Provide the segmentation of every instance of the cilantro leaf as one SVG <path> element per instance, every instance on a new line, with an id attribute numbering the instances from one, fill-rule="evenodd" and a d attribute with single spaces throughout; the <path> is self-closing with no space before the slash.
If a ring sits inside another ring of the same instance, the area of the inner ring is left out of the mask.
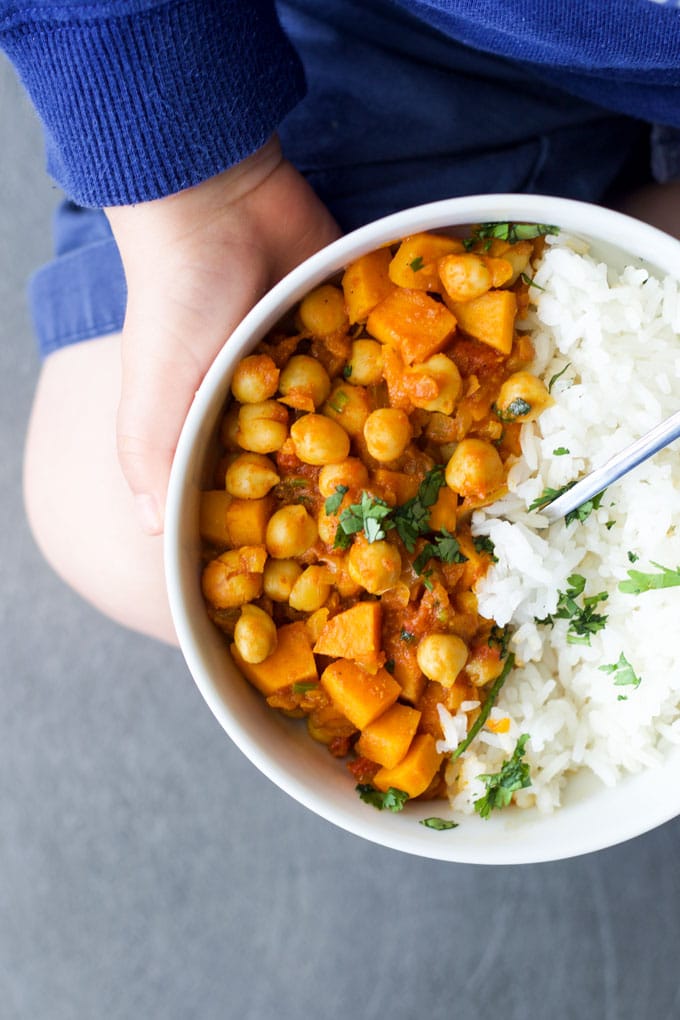
<path id="1" fill-rule="evenodd" d="M 412 271 L 417 272 L 424 267 L 424 260 L 422 256 L 417 256 L 409 263 L 409 267 Z"/>
<path id="2" fill-rule="evenodd" d="M 565 619 L 570 621 L 567 633 L 567 642 L 571 644 L 579 644 L 590 645 L 591 635 L 604 628 L 608 617 L 595 612 L 595 607 L 608 599 L 608 592 L 603 592 L 583 598 L 583 605 L 579 606 L 576 599 L 583 595 L 585 587 L 585 578 L 579 574 L 573 574 L 568 577 L 569 587 L 563 592 L 559 592 L 558 604 L 555 613 L 535 622 L 544 625 L 554 626 L 555 619 Z"/>
<path id="3" fill-rule="evenodd" d="M 434 816 L 431 817 L 420 819 L 420 823 L 426 827 L 439 831 L 449 830 L 458 827 L 459 823 Z"/>
<path id="4" fill-rule="evenodd" d="M 394 511 L 393 520 L 398 534 L 409 552 L 414 552 L 416 539 L 428 531 L 430 514 L 429 509 L 437 500 L 440 488 L 445 484 L 444 469 L 443 465 L 438 465 L 429 471 L 421 482 L 416 496 L 404 503 Z"/>
<path id="5" fill-rule="evenodd" d="M 565 515 L 564 520 L 567 525 L 575 521 L 582 523 L 589 517 L 592 512 L 600 507 L 603 498 L 606 490 L 603 491 L 581 504 L 576 508 Z"/>
<path id="6" fill-rule="evenodd" d="M 531 410 L 531 406 L 527 401 L 520 397 L 515 397 L 503 411 L 494 404 L 493 409 L 498 418 L 505 423 L 512 423 L 519 417 L 528 414 Z"/>
<path id="7" fill-rule="evenodd" d="M 478 226 L 473 234 L 473 240 L 496 239 L 505 240 L 512 244 L 516 243 L 521 240 L 533 239 L 548 234 L 559 234 L 559 228 L 553 225 L 525 223 L 501 222 L 490 222 Z"/>
<path id="8" fill-rule="evenodd" d="M 489 555 L 494 563 L 499 561 L 495 554 L 495 545 L 489 536 L 480 535 L 473 537 L 473 546 L 478 553 L 485 553 Z"/>
<path id="9" fill-rule="evenodd" d="M 652 565 L 658 569 L 661 573 L 648 573 L 631 569 L 627 571 L 629 580 L 620 582 L 618 588 L 621 593 L 640 594 L 647 591 L 671 587 L 680 586 L 680 567 L 673 569 L 652 561 Z M 629 552 L 629 560 L 631 555 Z"/>
<path id="10" fill-rule="evenodd" d="M 529 511 L 540 510 L 570 489 L 576 483 L 573 481 L 557 489 L 550 487 L 545 487 L 541 495 L 534 500 L 528 507 Z"/>
<path id="11" fill-rule="evenodd" d="M 337 485 L 335 488 L 335 493 L 328 497 L 325 502 L 325 513 L 329 516 L 336 513 L 342 502 L 343 497 L 348 491 L 348 487 L 344 485 Z"/>
<path id="12" fill-rule="evenodd" d="M 483 727 L 502 688 L 514 665 L 515 659 L 514 654 L 510 653 L 507 658 L 502 671 L 498 678 L 494 681 L 488 693 L 479 715 L 466 736 L 450 754 L 452 760 L 456 759 L 466 750 Z"/>
<path id="13" fill-rule="evenodd" d="M 486 794 L 474 802 L 475 811 L 483 818 L 487 819 L 493 809 L 500 809 L 509 805 L 515 792 L 531 786 L 530 767 L 527 762 L 521 761 L 525 753 L 525 746 L 529 738 L 529 733 L 524 733 L 519 738 L 512 756 L 508 761 L 504 762 L 499 772 L 492 774 L 483 774 L 477 777 L 485 783 L 487 790 Z"/>
<path id="14" fill-rule="evenodd" d="M 393 787 L 389 787 L 387 791 L 383 792 L 378 790 L 370 784 L 358 784 L 355 788 L 363 802 L 370 804 L 379 810 L 387 809 L 395 813 L 402 810 L 409 797 L 408 793 Z"/>
<path id="15" fill-rule="evenodd" d="M 617 662 L 600 666 L 598 670 L 614 675 L 614 686 L 632 686 L 636 689 L 640 684 L 643 678 L 637 675 L 623 652 L 622 652 Z"/>
<path id="16" fill-rule="evenodd" d="M 417 574 L 422 574 L 424 568 L 430 559 L 435 558 L 445 563 L 462 563 L 467 562 L 467 557 L 461 552 L 458 540 L 445 529 L 435 536 L 433 543 L 428 541 L 412 564 Z"/>
<path id="17" fill-rule="evenodd" d="M 605 489 L 566 514 L 564 520 L 567 525 L 575 521 L 582 523 L 588 518 L 593 511 L 599 508 L 605 493 Z M 572 488 L 577 483 L 574 479 L 558 489 L 546 487 L 540 495 L 528 507 L 528 511 L 541 510 Z"/>
<path id="18" fill-rule="evenodd" d="M 334 543 L 335 548 L 348 548 L 353 535 L 363 530 L 368 542 L 372 543 L 381 539 L 385 538 L 385 527 L 392 527 L 391 523 L 383 524 L 391 512 L 391 508 L 381 499 L 371 496 L 367 491 L 362 491 L 360 503 L 349 505 L 340 515 Z"/>
<path id="19" fill-rule="evenodd" d="M 557 447 L 552 451 L 554 456 L 562 456 L 567 455 L 571 452 L 568 448 L 561 446 Z"/>

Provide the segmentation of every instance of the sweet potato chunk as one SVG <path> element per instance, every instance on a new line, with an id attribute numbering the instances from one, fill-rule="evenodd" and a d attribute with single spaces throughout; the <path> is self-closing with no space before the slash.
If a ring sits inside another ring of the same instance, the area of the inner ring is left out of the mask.
<path id="1" fill-rule="evenodd" d="M 442 286 L 438 271 L 438 263 L 441 258 L 455 252 L 463 252 L 464 246 L 460 239 L 432 233 L 424 232 L 404 238 L 389 266 L 389 277 L 397 286 L 427 291 L 441 291 Z"/>
<path id="2" fill-rule="evenodd" d="M 393 768 L 404 758 L 415 735 L 420 719 L 420 712 L 407 706 L 397 703 L 364 728 L 356 747 L 357 753 L 387 768 Z"/>
<path id="3" fill-rule="evenodd" d="M 505 355 L 511 352 L 514 333 L 514 325 L 517 309 L 516 295 L 510 290 L 492 290 L 473 300 L 462 302 L 452 302 L 451 306 L 461 329 L 468 334 Z"/>
<path id="4" fill-rule="evenodd" d="M 351 324 L 364 321 L 375 306 L 395 288 L 388 275 L 391 253 L 389 248 L 383 248 L 363 256 L 351 264 L 344 273 L 342 280 L 342 287 Z"/>
<path id="5" fill-rule="evenodd" d="M 405 757 L 393 768 L 381 768 L 374 778 L 373 783 L 376 788 L 385 792 L 391 787 L 404 791 L 411 797 L 416 797 L 425 791 L 430 784 L 440 766 L 443 756 L 437 752 L 434 737 L 428 733 L 422 733 L 415 736 Z"/>
<path id="6" fill-rule="evenodd" d="M 317 680 L 318 674 L 305 622 L 299 621 L 277 628 L 277 648 L 267 659 L 257 664 L 248 663 L 240 656 L 235 645 L 231 646 L 230 651 L 236 665 L 251 683 L 265 696 L 269 696 L 281 689 L 295 683 Z"/>
<path id="7" fill-rule="evenodd" d="M 213 490 L 201 493 L 199 517 L 199 526 L 201 537 L 219 546 L 224 546 L 234 549 L 246 545 L 263 545 L 267 522 L 273 511 L 274 501 L 269 495 L 259 499 L 245 499 L 235 498 L 225 491 Z"/>
<path id="8" fill-rule="evenodd" d="M 420 363 L 444 348 L 455 332 L 456 319 L 449 309 L 422 291 L 411 289 L 399 289 L 388 295 L 371 313 L 367 322 L 367 332 L 376 339 L 398 349 L 407 364 Z"/>
<path id="9" fill-rule="evenodd" d="M 326 668 L 320 677 L 321 683 L 337 709 L 359 729 L 363 729 L 395 703 L 401 692 L 400 686 L 385 669 L 380 669 L 374 674 L 369 673 L 356 663 L 346 659 L 338 659 Z"/>
<path id="10" fill-rule="evenodd" d="M 381 634 L 382 618 L 381 605 L 377 600 L 372 602 L 360 602 L 333 617 L 325 624 L 313 649 L 315 653 L 335 658 L 352 659 L 367 663 L 377 660 L 381 647 Z"/>
<path id="11" fill-rule="evenodd" d="M 226 490 L 212 490 L 201 492 L 199 514 L 199 530 L 202 539 L 218 546 L 226 546 L 230 544 L 226 515 L 233 498 Z"/>

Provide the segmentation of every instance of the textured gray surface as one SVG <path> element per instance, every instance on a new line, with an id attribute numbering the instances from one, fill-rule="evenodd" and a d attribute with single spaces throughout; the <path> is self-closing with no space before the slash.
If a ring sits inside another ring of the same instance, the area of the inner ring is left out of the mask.
<path id="1" fill-rule="evenodd" d="M 179 655 L 114 627 L 69 592 L 41 561 L 24 522 L 20 495 L 21 447 L 38 366 L 23 301 L 24 278 L 49 252 L 49 212 L 59 197 L 44 174 L 40 131 L 7 65 L 0 60 L 0 493 L 0 1016 L 5 1020 L 240 1018 L 246 1020 L 313 1018 L 469 1019 L 497 1013 L 506 1020 L 530 1017 L 675 1020 L 680 1014 L 680 823 L 674 822 L 629 844 L 571 862 L 499 870 L 447 865 L 401 856 L 342 833 L 300 807 L 263 778 L 224 737 L 193 685 Z"/>

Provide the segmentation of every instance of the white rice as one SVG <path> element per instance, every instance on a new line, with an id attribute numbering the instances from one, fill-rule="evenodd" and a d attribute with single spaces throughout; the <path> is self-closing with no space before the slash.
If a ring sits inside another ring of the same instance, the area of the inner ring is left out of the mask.
<path id="1" fill-rule="evenodd" d="M 509 496 L 473 516 L 473 533 L 491 537 L 498 560 L 477 589 L 481 614 L 514 631 L 510 646 L 518 663 L 505 684 L 490 718 L 511 720 L 505 734 L 483 729 L 465 754 L 449 766 L 450 799 L 454 809 L 470 813 L 486 788 L 478 775 L 496 772 L 514 751 L 520 734 L 531 734 L 524 753 L 531 770 L 532 787 L 517 794 L 516 803 L 549 812 L 559 805 L 564 785 L 575 770 L 588 769 L 607 785 L 661 760 L 669 745 L 680 743 L 680 666 L 674 642 L 680 616 L 680 587 L 631 595 L 617 591 L 629 568 L 656 573 L 652 561 L 676 570 L 680 564 L 680 476 L 677 445 L 665 449 L 605 492 L 600 507 L 583 522 L 551 524 L 527 507 L 549 487 L 555 490 L 593 468 L 676 410 L 680 385 L 680 297 L 676 280 L 652 278 L 646 270 L 629 266 L 619 274 L 585 254 L 581 242 L 558 235 L 533 272 L 532 306 L 526 318 L 537 351 L 533 369 L 547 383 L 565 368 L 551 388 L 556 404 L 521 430 L 522 456 L 509 471 Z M 594 609 L 607 615 L 606 627 L 591 635 L 590 646 L 567 643 L 568 620 L 556 620 L 553 627 L 536 623 L 553 612 L 573 573 L 586 577 L 585 596 L 607 591 L 609 598 Z M 453 716 L 440 707 L 445 737 L 440 750 L 455 749 L 468 726 L 467 704 Z M 622 652 L 641 681 L 638 686 L 615 686 L 615 675 L 599 667 L 618 663 Z M 640 557 L 632 566 L 628 553 Z"/>

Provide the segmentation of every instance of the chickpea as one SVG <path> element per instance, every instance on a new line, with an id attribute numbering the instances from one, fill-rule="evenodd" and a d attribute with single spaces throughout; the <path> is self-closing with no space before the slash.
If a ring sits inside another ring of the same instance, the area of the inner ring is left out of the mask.
<path id="1" fill-rule="evenodd" d="M 262 454 L 274 452 L 280 449 L 288 435 L 288 411 L 282 404 L 274 400 L 267 400 L 257 403 L 246 403 L 241 406 L 238 419 L 237 441 L 242 448 L 249 451 Z"/>
<path id="2" fill-rule="evenodd" d="M 331 588 L 328 578 L 328 572 L 326 568 L 321 566 L 309 566 L 303 571 L 294 584 L 289 597 L 289 603 L 292 608 L 300 611 L 313 612 L 322 607 L 330 594 Z"/>
<path id="3" fill-rule="evenodd" d="M 326 416 L 340 424 L 351 437 L 358 437 L 362 435 L 364 423 L 373 409 L 367 390 L 362 386 L 340 383 L 335 385 L 331 394 L 322 407 L 322 413 Z"/>
<path id="4" fill-rule="evenodd" d="M 299 307 L 299 319 L 304 329 L 313 335 L 319 337 L 324 337 L 345 329 L 348 325 L 348 319 L 343 292 L 338 288 L 329 284 L 325 284 L 310 292 L 302 301 Z"/>
<path id="5" fill-rule="evenodd" d="M 541 380 L 529 372 L 519 370 L 507 378 L 501 387 L 496 402 L 497 413 L 502 420 L 508 420 L 520 422 L 528 422 L 536 420 L 545 409 L 554 404 L 554 400 Z"/>
<path id="6" fill-rule="evenodd" d="M 263 498 L 281 479 L 270 459 L 262 454 L 246 452 L 240 455 L 231 463 L 226 472 L 225 485 L 227 492 L 235 497 L 243 499 L 256 499 Z"/>
<path id="7" fill-rule="evenodd" d="M 321 468 L 318 479 L 318 485 L 321 495 L 326 498 L 335 494 L 337 486 L 345 486 L 350 490 L 363 488 L 368 482 L 368 470 L 360 459 L 350 457 L 336 464 L 328 464 Z"/>
<path id="8" fill-rule="evenodd" d="M 458 675 L 465 665 L 468 654 L 467 647 L 462 639 L 452 634 L 429 634 L 420 640 L 417 650 L 417 662 L 419 667 L 428 679 L 435 681 L 448 688 L 453 685 Z"/>
<path id="9" fill-rule="evenodd" d="M 297 420 L 291 428 L 291 436 L 297 457 L 306 464 L 321 465 L 339 463 L 347 458 L 350 447 L 350 438 L 340 424 L 320 414 L 307 414 Z"/>
<path id="10" fill-rule="evenodd" d="M 279 380 L 279 370 L 271 357 L 265 354 L 246 356 L 236 367 L 231 384 L 231 392 L 239 402 L 251 404 L 260 403 L 273 396 L 277 389 Z"/>
<path id="11" fill-rule="evenodd" d="M 404 453 L 411 439 L 411 427 L 409 418 L 404 410 L 389 407 L 376 409 L 367 417 L 363 431 L 369 454 L 377 460 L 383 462 L 394 461 Z"/>
<path id="12" fill-rule="evenodd" d="M 482 258 L 478 255 L 473 253 L 449 254 L 439 261 L 439 275 L 449 298 L 454 301 L 467 301 L 475 299 L 488 291 L 492 285 L 492 274 Z"/>
<path id="13" fill-rule="evenodd" d="M 264 661 L 273 653 L 277 645 L 277 629 L 271 617 L 261 609 L 251 604 L 245 604 L 242 609 L 234 630 L 234 642 L 239 653 L 246 662 L 256 664 Z"/>
<path id="14" fill-rule="evenodd" d="M 276 602 L 287 603 L 293 586 L 302 573 L 302 567 L 293 559 L 269 559 L 264 567 L 263 580 L 264 594 Z"/>
<path id="15" fill-rule="evenodd" d="M 323 365 L 316 359 L 307 355 L 293 355 L 283 369 L 279 381 L 279 390 L 284 397 L 292 390 L 304 390 L 310 395 L 315 407 L 318 408 L 327 398 L 331 389 L 331 382 L 327 372 Z"/>
<path id="16" fill-rule="evenodd" d="M 205 598 L 215 607 L 225 609 L 237 607 L 260 597 L 262 593 L 262 571 L 248 570 L 238 550 L 234 550 L 223 554 L 206 565 L 202 577 L 202 588 Z"/>
<path id="17" fill-rule="evenodd" d="M 350 357 L 348 364 L 350 371 L 348 377 L 352 384 L 365 385 L 375 385 L 381 382 L 383 377 L 383 356 L 382 345 L 377 341 L 369 339 L 360 339 L 353 342 Z"/>
<path id="18" fill-rule="evenodd" d="M 434 399 L 414 401 L 418 407 L 431 412 L 439 412 L 450 416 L 462 392 L 462 380 L 456 364 L 444 354 L 436 354 L 420 365 L 411 368 L 411 374 L 422 375 L 432 378 L 438 386 L 439 392 Z"/>
<path id="19" fill-rule="evenodd" d="M 266 531 L 266 546 L 271 556 L 277 559 L 289 559 L 303 555 L 317 539 L 318 533 L 316 523 L 303 506 L 297 505 L 288 505 L 281 508 L 273 514 L 268 523 Z"/>
<path id="20" fill-rule="evenodd" d="M 447 464 L 445 472 L 445 480 L 449 488 L 463 497 L 485 497 L 502 486 L 504 479 L 504 470 L 502 461 L 496 449 L 492 444 L 480 439 L 466 438 L 459 443 Z"/>
<path id="21" fill-rule="evenodd" d="M 397 548 L 389 542 L 382 540 L 371 543 L 355 540 L 348 554 L 347 565 L 350 578 L 371 594 L 380 594 L 397 584 L 402 571 L 401 557 Z"/>

